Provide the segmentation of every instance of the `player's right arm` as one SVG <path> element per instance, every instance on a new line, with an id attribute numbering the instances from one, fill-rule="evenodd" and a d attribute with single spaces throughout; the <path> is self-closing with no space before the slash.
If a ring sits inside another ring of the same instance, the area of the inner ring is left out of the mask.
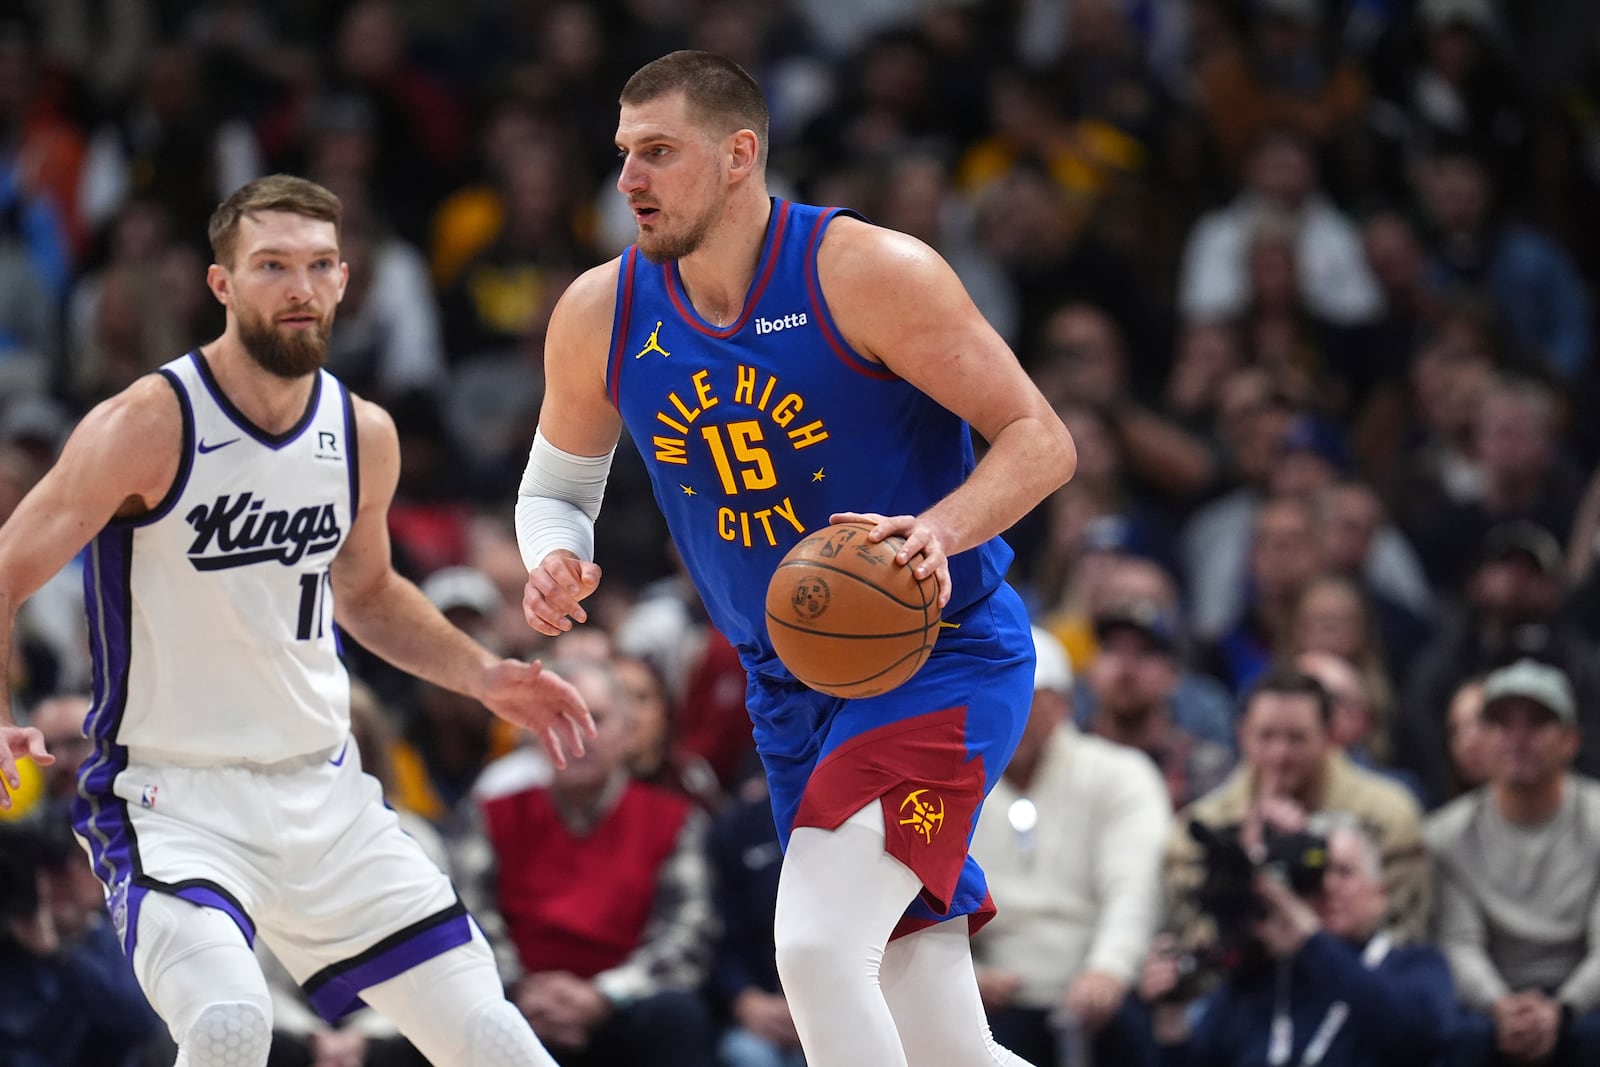
<path id="1" fill-rule="evenodd" d="M 157 375 L 148 375 L 89 412 L 72 432 L 57 462 L 23 500 L 0 529 L 0 677 L 9 677 L 13 630 L 18 607 L 75 556 L 113 517 L 141 514 L 157 505 L 169 491 L 178 470 L 182 415 L 173 387 Z M 53 762 L 37 729 L 16 726 L 6 696 L 0 693 L 0 808 L 11 806 L 9 790 L 18 787 L 15 759 L 26 754 L 44 765 Z"/>
<path id="2" fill-rule="evenodd" d="M 545 391 L 536 436 L 518 498 L 516 521 L 519 545 L 529 573 L 523 603 L 525 618 L 531 627 L 548 636 L 556 636 L 587 618 L 580 602 L 596 589 L 601 569 L 593 561 L 593 524 L 598 512 L 613 452 L 620 435 L 621 417 L 608 396 L 606 380 L 620 260 L 614 260 L 580 275 L 558 302 L 548 327 L 545 350 Z"/>

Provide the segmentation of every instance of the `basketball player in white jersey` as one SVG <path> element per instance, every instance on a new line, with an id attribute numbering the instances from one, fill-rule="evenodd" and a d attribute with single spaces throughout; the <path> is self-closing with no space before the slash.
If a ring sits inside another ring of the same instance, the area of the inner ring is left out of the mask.
<path id="1" fill-rule="evenodd" d="M 96 749 L 80 771 L 73 817 L 141 986 L 179 1044 L 178 1067 L 260 1067 L 267 1062 L 272 1026 L 269 993 L 250 946 L 261 935 L 331 1021 L 365 1002 L 389 1016 L 434 1065 L 554 1065 L 516 1008 L 505 1000 L 488 946 L 447 880 L 397 824 L 349 739 L 348 678 L 337 656 L 335 622 L 375 653 L 433 683 L 467 694 L 539 736 L 557 766 L 594 728 L 573 687 L 535 665 L 497 658 L 447 622 L 414 585 L 392 570 L 386 518 L 400 469 L 396 431 L 389 417 L 322 370 L 332 320 L 348 279 L 338 251 L 339 200 L 317 184 L 281 174 L 247 184 L 212 216 L 209 288 L 226 309 L 226 332 L 91 410 L 71 436 L 58 462 L 0 529 L 0 650 L 8 650 L 17 606 L 88 544 L 86 589 L 94 662 L 94 700 L 84 726 Z M 8 806 L 19 756 L 51 763 L 37 729 L 18 727 L 0 703 L 0 806 Z"/>

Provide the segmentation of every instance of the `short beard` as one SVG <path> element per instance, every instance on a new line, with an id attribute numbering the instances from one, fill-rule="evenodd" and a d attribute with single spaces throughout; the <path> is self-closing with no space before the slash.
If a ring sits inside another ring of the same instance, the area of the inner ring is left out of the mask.
<path id="1" fill-rule="evenodd" d="M 696 251 L 704 241 L 718 216 L 714 207 L 694 222 L 687 231 L 675 237 L 660 235 L 647 235 L 641 226 L 636 243 L 639 251 L 651 262 L 657 265 L 684 258 Z"/>
<path id="2" fill-rule="evenodd" d="M 246 352 L 257 365 L 268 373 L 285 380 L 297 380 L 319 371 L 326 362 L 332 324 L 324 320 L 309 330 L 298 330 L 286 334 L 273 323 L 264 318 L 241 315 L 239 319 L 240 340 Z"/>
<path id="3" fill-rule="evenodd" d="M 1110 718 L 1125 725 L 1142 725 L 1148 722 L 1160 712 L 1160 703 L 1148 703 L 1137 701 L 1122 701 L 1116 702 L 1106 701 L 1103 708 Z"/>

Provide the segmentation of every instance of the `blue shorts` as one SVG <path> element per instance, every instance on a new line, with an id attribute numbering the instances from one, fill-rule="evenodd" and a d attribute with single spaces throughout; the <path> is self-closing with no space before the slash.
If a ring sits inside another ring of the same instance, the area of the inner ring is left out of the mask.
<path id="1" fill-rule="evenodd" d="M 928 661 L 908 682 L 880 696 L 846 701 L 760 675 L 751 675 L 747 702 L 769 784 L 775 819 L 785 848 L 793 828 L 807 826 L 832 830 L 873 800 L 882 801 L 887 851 L 916 872 L 925 888 L 894 933 L 903 934 L 955 916 L 970 915 L 973 931 L 994 915 L 983 872 L 967 852 L 981 805 L 1013 754 L 1029 714 L 1033 691 L 1034 653 L 1029 621 L 1020 597 L 1006 584 L 946 621 Z"/>

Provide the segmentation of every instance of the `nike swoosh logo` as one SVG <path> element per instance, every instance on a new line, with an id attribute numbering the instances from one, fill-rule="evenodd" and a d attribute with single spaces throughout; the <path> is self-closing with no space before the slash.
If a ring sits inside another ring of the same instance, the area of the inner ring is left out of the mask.
<path id="1" fill-rule="evenodd" d="M 214 444 L 208 444 L 202 439 L 198 445 L 198 452 L 204 454 L 212 452 L 237 442 L 240 438 L 235 436 L 235 438 Z"/>
<path id="2" fill-rule="evenodd" d="M 342 766 L 346 756 L 349 746 L 349 740 L 348 737 L 335 758 L 330 758 L 328 762 L 335 767 Z"/>

